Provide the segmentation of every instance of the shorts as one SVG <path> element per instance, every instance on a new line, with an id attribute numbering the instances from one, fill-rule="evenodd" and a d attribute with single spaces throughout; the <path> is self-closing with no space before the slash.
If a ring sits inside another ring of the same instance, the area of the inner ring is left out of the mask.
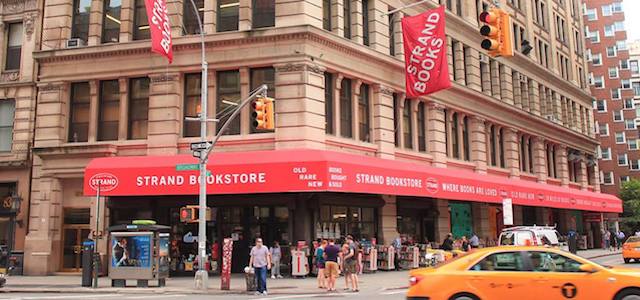
<path id="1" fill-rule="evenodd" d="M 356 272 L 356 260 L 354 259 L 346 259 L 344 263 L 344 271 L 345 275 L 355 274 Z"/>
<path id="2" fill-rule="evenodd" d="M 325 264 L 325 275 L 329 277 L 334 277 L 334 278 L 338 276 L 338 266 L 337 262 L 329 261 L 328 260 Z"/>
<path id="3" fill-rule="evenodd" d="M 316 265 L 317 268 L 320 269 L 324 269 L 325 267 L 325 262 L 317 262 Z"/>

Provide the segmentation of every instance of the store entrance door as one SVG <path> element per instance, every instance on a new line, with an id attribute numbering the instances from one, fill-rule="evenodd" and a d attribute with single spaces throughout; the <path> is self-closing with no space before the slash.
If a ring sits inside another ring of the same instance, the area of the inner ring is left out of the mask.
<path id="1" fill-rule="evenodd" d="M 63 262 L 62 269 L 63 272 L 77 272 L 81 271 L 82 244 L 83 240 L 88 238 L 90 231 L 89 227 L 84 225 L 65 225 L 63 228 L 63 245 L 62 258 Z"/>

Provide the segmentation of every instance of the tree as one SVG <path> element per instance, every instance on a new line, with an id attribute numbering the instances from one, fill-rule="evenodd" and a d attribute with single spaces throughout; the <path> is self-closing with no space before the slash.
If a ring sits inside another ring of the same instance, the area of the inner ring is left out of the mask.
<path id="1" fill-rule="evenodd" d="M 640 180 L 634 179 L 627 182 L 624 182 L 619 195 L 623 202 L 623 209 L 621 225 L 623 231 L 628 232 L 634 232 L 640 228 Z"/>

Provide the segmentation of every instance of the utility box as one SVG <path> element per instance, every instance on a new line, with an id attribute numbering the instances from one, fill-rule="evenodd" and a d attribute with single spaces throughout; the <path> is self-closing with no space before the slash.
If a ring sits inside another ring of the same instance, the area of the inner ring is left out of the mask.
<path id="1" fill-rule="evenodd" d="M 157 280 L 159 287 L 163 287 L 169 274 L 169 231 L 170 227 L 159 225 L 148 225 L 133 224 L 129 225 L 121 225 L 113 226 L 108 229 L 110 233 L 110 243 L 109 276 L 112 281 L 112 286 L 117 287 L 126 287 L 126 280 L 137 280 L 137 287 L 149 287 L 149 280 Z"/>

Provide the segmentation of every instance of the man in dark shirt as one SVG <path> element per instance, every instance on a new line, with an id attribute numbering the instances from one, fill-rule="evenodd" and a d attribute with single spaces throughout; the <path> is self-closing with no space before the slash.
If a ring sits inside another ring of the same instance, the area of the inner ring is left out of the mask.
<path id="1" fill-rule="evenodd" d="M 446 238 L 443 242 L 441 246 L 441 249 L 447 251 L 452 251 L 453 249 L 453 240 L 452 235 L 453 234 L 449 233 Z"/>
<path id="2" fill-rule="evenodd" d="M 324 250 L 325 266 L 325 273 L 328 277 L 327 291 L 335 291 L 335 286 L 336 278 L 338 274 L 338 265 L 337 260 L 340 249 L 335 243 L 334 239 L 329 239 L 329 243 Z"/>

